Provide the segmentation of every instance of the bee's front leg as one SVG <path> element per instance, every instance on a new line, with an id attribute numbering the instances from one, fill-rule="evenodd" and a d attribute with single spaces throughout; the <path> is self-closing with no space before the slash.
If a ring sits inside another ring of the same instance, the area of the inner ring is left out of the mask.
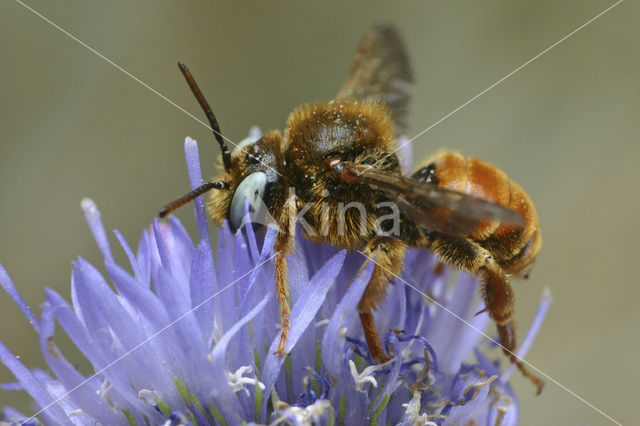
<path id="1" fill-rule="evenodd" d="M 286 254 L 277 254 L 275 259 L 276 281 L 276 289 L 278 302 L 280 311 L 281 325 L 281 333 L 277 351 L 276 354 L 281 355 L 287 355 L 285 348 L 288 336 L 288 332 L 290 327 L 289 319 L 290 311 L 289 300 L 290 296 L 289 291 L 288 268 L 286 261 Z"/>
<path id="2" fill-rule="evenodd" d="M 363 251 L 365 257 L 376 260 L 372 276 L 359 303 L 358 310 L 370 356 L 375 362 L 382 363 L 390 359 L 381 345 L 373 313 L 386 296 L 389 281 L 395 278 L 402 270 L 406 248 L 406 244 L 399 239 L 388 237 L 376 237 L 367 243 Z M 368 258 L 358 273 L 362 271 L 369 261 Z"/>
<path id="3" fill-rule="evenodd" d="M 293 193 L 287 200 L 283 209 L 278 226 L 279 227 L 274 246 L 276 254 L 275 260 L 276 290 L 280 312 L 281 326 L 281 333 L 278 347 L 275 353 L 282 356 L 287 355 L 285 350 L 290 324 L 289 320 L 290 310 L 290 300 L 289 281 L 287 259 L 287 255 L 294 251 L 295 247 L 295 227 L 296 205 L 296 198 Z"/>

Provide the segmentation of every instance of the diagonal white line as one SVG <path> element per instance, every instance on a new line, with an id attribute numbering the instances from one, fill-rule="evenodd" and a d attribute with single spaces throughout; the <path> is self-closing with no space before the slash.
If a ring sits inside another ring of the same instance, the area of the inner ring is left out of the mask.
<path id="1" fill-rule="evenodd" d="M 40 414 L 70 394 L 90 381 L 97 376 L 113 366 L 132 353 L 161 334 L 186 317 L 210 301 L 236 283 L 271 260 L 281 252 L 275 252 L 272 256 L 259 264 L 238 278 L 227 285 L 223 288 L 207 298 L 200 303 L 171 322 L 155 333 L 132 348 L 101 369 L 88 377 L 83 381 L 51 402 L 27 419 L 24 421 L 26 422 L 33 419 Z"/>
<path id="2" fill-rule="evenodd" d="M 209 124 L 198 118 L 169 98 L 158 91 L 123 68 L 92 47 L 83 42 L 75 36 L 53 22 L 20 0 L 14 0 L 18 3 L 60 31 L 114 67 L 153 93 L 157 95 L 170 104 L 198 122 L 216 134 L 220 136 L 232 145 L 244 152 L 249 153 L 242 148 L 240 148 L 236 143 L 220 133 L 214 130 Z M 279 172 L 264 162 L 260 159 L 258 159 L 261 163 L 279 175 L 282 176 Z"/>
<path id="3" fill-rule="evenodd" d="M 502 345 L 502 344 L 491 337 L 455 313 L 402 278 L 389 270 L 361 251 L 357 250 L 359 253 L 379 267 L 395 277 L 398 280 L 407 286 L 411 288 L 420 294 L 425 298 L 456 318 L 490 341 L 517 358 L 518 360 L 549 380 L 602 415 L 616 424 L 621 426 L 623 425 L 594 405 L 586 400 L 576 393 L 530 363 Z"/>
<path id="4" fill-rule="evenodd" d="M 406 142 L 402 144 L 392 151 L 369 166 L 358 174 L 359 175 L 374 167 L 379 162 L 411 143 L 416 139 L 424 134 L 462 109 L 519 71 L 545 54 L 602 16 L 623 2 L 625 0 L 618 0 L 618 1 L 588 21 L 542 51 L 491 85 L 468 100 L 464 103 L 448 113 L 444 116 L 424 129 Z"/>

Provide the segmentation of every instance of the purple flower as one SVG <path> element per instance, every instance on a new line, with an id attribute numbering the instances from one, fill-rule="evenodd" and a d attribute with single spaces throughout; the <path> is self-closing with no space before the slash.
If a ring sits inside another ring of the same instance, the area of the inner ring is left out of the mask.
<path id="1" fill-rule="evenodd" d="M 73 263 L 70 304 L 51 288 L 45 288 L 46 299 L 40 319 L 32 312 L 0 265 L 0 284 L 15 301 L 35 329 L 50 371 L 28 369 L 0 342 L 0 358 L 18 380 L 2 388 L 26 391 L 34 401 L 35 418 L 5 407 L 0 418 L 15 423 L 43 421 L 48 424 L 226 424 L 255 423 L 307 425 L 312 424 L 464 424 L 473 418 L 479 424 L 518 424 L 518 401 L 508 382 L 512 367 L 502 371 L 482 353 L 482 335 L 476 330 L 484 330 L 490 321 L 486 314 L 473 315 L 483 308 L 476 296 L 477 280 L 445 268 L 439 274 L 433 272 L 438 260 L 426 250 L 412 250 L 407 254 L 403 275 L 391 286 L 387 300 L 375 317 L 392 361 L 378 365 L 371 363 L 355 310 L 373 269 L 371 263 L 353 280 L 364 256 L 312 243 L 298 236 L 296 253 L 289 257 L 292 314 L 286 359 L 275 355 L 279 334 L 273 258 L 274 228 L 268 227 L 264 234 L 255 234 L 251 226 L 233 235 L 226 224 L 219 229 L 215 261 L 210 243 L 202 198 L 194 204 L 200 242 L 196 246 L 175 216 L 167 224 L 155 220 L 151 228 L 143 231 L 135 254 L 120 233 L 114 232 L 131 265 L 126 268 L 116 264 L 98 211 L 92 200 L 83 200 L 82 208 L 104 258 L 105 275 L 81 257 Z M 96 373 L 90 376 L 81 375 L 55 345 L 56 322 L 91 363 Z M 202 183 L 196 142 L 188 138 L 185 147 L 192 187 Z M 538 330 L 551 299 L 545 291 L 533 324 L 518 355 L 524 356 Z M 424 293 L 439 303 L 430 302 Z"/>

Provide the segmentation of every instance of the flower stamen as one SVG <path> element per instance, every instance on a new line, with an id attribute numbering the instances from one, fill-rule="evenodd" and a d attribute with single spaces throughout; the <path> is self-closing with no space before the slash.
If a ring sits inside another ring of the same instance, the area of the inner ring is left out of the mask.
<path id="1" fill-rule="evenodd" d="M 226 371 L 227 382 L 234 392 L 243 391 L 249 396 L 249 390 L 244 386 L 247 385 L 258 386 L 261 390 L 265 390 L 265 385 L 256 378 L 251 378 L 242 376 L 246 373 L 251 375 L 253 368 L 252 366 L 242 366 L 233 373 Z"/>
<path id="2" fill-rule="evenodd" d="M 385 363 L 367 366 L 361 373 L 358 373 L 357 368 L 353 360 L 349 360 L 349 365 L 351 374 L 355 381 L 356 385 L 356 389 L 359 391 L 364 391 L 363 388 L 364 384 L 371 383 L 373 387 L 377 387 L 377 380 L 373 377 L 373 373 L 382 369 L 393 362 L 393 359 L 386 362 Z"/>

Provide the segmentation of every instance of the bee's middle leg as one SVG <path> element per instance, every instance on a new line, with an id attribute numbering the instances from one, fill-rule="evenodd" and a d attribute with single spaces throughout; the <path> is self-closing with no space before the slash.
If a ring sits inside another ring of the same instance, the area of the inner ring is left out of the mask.
<path id="1" fill-rule="evenodd" d="M 389 281 L 395 278 L 402 270 L 406 247 L 405 243 L 397 239 L 389 237 L 377 237 L 368 242 L 363 251 L 366 256 L 375 260 L 373 273 L 358 306 L 358 310 L 366 341 L 371 357 L 375 362 L 382 363 L 390 359 L 382 347 L 375 322 L 373 312 L 377 310 L 378 304 L 382 302 L 386 297 Z M 360 274 L 369 261 L 368 259 L 359 270 Z"/>

